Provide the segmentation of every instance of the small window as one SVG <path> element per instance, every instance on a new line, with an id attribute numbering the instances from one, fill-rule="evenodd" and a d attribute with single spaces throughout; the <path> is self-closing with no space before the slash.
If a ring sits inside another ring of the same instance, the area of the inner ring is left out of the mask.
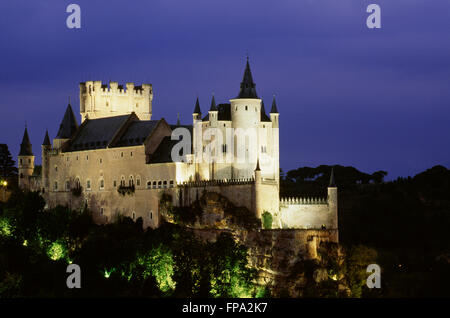
<path id="1" fill-rule="evenodd" d="M 70 190 L 70 185 L 69 181 L 66 181 L 65 184 L 65 190 L 68 191 Z"/>
<path id="2" fill-rule="evenodd" d="M 58 189 L 58 183 L 56 180 L 54 183 L 54 191 L 57 191 Z"/>
<path id="3" fill-rule="evenodd" d="M 140 178 L 137 178 L 136 183 L 137 186 L 140 186 Z"/>
<path id="4" fill-rule="evenodd" d="M 104 181 L 102 178 L 100 181 L 100 189 L 104 189 Z"/>
<path id="5" fill-rule="evenodd" d="M 100 215 L 103 215 L 104 213 L 104 208 L 100 208 Z"/>
<path id="6" fill-rule="evenodd" d="M 135 220 L 136 218 L 136 214 L 133 210 L 132 215 L 132 219 Z"/>
<path id="7" fill-rule="evenodd" d="M 156 189 L 157 187 L 157 182 L 155 181 L 153 181 L 153 188 Z"/>
<path id="8" fill-rule="evenodd" d="M 116 187 L 117 185 L 117 183 L 115 179 L 113 182 L 113 187 Z"/>
<path id="9" fill-rule="evenodd" d="M 149 213 L 149 218 L 152 219 L 153 213 L 151 210 Z"/>
<path id="10" fill-rule="evenodd" d="M 87 154 L 86 159 L 87 160 L 89 160 L 89 156 Z"/>
<path id="11" fill-rule="evenodd" d="M 121 157 L 123 157 L 123 151 L 121 154 Z"/>
<path id="12" fill-rule="evenodd" d="M 67 163 L 69 161 L 69 157 L 67 157 L 66 159 Z"/>
<path id="13" fill-rule="evenodd" d="M 158 181 L 158 188 L 162 188 L 162 181 Z"/>
<path id="14" fill-rule="evenodd" d="M 151 183 L 152 185 L 151 181 L 148 181 L 147 184 L 147 189 L 150 189 L 151 187 Z"/>
<path id="15" fill-rule="evenodd" d="M 77 155 L 76 158 L 77 162 L 79 159 Z"/>
<path id="16" fill-rule="evenodd" d="M 55 167 L 55 171 L 57 172 L 58 171 L 58 167 L 56 165 Z"/>
<path id="17" fill-rule="evenodd" d="M 28 159 L 28 163 L 30 164 L 31 163 L 31 159 Z"/>
<path id="18" fill-rule="evenodd" d="M 99 159 L 100 164 L 102 164 L 102 158 Z"/>
<path id="19" fill-rule="evenodd" d="M 90 190 L 91 188 L 91 182 L 92 181 L 88 180 L 86 182 L 86 188 Z"/>
<path id="20" fill-rule="evenodd" d="M 133 152 L 130 152 L 130 156 L 133 157 Z"/>
<path id="21" fill-rule="evenodd" d="M 167 181 L 165 181 L 167 180 L 163 181 L 163 188 L 167 188 Z"/>
<path id="22" fill-rule="evenodd" d="M 248 106 L 245 106 L 245 110 L 247 111 L 248 110 Z"/>
<path id="23" fill-rule="evenodd" d="M 132 187 L 134 185 L 134 181 L 132 175 L 129 180 L 129 187 Z"/>
<path id="24" fill-rule="evenodd" d="M 22 159 L 20 159 L 20 164 L 22 164 Z"/>
<path id="25" fill-rule="evenodd" d="M 170 180 L 169 185 L 170 188 L 173 188 L 174 186 L 174 181 L 172 180 Z"/>

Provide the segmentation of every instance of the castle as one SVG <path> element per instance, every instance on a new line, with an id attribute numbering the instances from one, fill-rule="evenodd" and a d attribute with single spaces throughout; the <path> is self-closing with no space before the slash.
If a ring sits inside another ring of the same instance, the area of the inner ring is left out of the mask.
<path id="1" fill-rule="evenodd" d="M 257 95 L 248 59 L 238 96 L 218 105 L 212 95 L 209 112 L 202 114 L 198 96 L 194 108 L 192 125 L 170 124 L 164 119 L 152 119 L 153 88 L 150 84 L 135 85 L 127 82 L 126 87 L 110 81 L 109 86 L 99 81 L 87 81 L 79 84 L 81 124 L 79 125 L 69 102 L 56 136 L 51 143 L 47 130 L 42 146 L 42 170 L 39 177 L 34 174 L 34 156 L 26 127 L 18 157 L 19 186 L 24 189 L 41 191 L 49 208 L 60 204 L 75 208 L 89 207 L 97 223 L 109 223 L 118 213 L 135 219 L 142 217 L 144 227 L 157 227 L 161 224 L 160 201 L 162 191 L 169 194 L 175 206 L 188 206 L 197 200 L 203 191 L 216 192 L 224 196 L 237 206 L 245 206 L 259 218 L 266 212 L 271 213 L 273 221 L 272 228 L 317 229 L 338 229 L 337 216 L 337 189 L 332 171 L 327 198 L 280 198 L 279 159 L 279 112 L 274 98 L 268 115 L 263 102 Z"/>

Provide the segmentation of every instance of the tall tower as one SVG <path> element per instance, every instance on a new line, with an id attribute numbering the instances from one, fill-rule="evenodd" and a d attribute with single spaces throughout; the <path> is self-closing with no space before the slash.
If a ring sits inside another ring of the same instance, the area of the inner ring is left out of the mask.
<path id="1" fill-rule="evenodd" d="M 270 114 L 270 119 L 272 123 L 272 157 L 274 161 L 274 172 L 275 178 L 279 188 L 279 172 L 280 174 L 279 159 L 280 156 L 279 151 L 279 114 L 276 103 L 275 97 L 274 95 Z"/>
<path id="2" fill-rule="evenodd" d="M 230 99 L 231 107 L 231 112 L 232 126 L 236 134 L 234 142 L 234 161 L 232 167 L 232 173 L 234 178 L 250 178 L 254 176 L 254 171 L 258 157 L 259 150 L 258 131 L 261 115 L 261 104 L 262 100 L 258 97 L 250 68 L 248 57 L 242 81 L 240 85 L 240 92 L 236 98 Z"/>
<path id="3" fill-rule="evenodd" d="M 199 170 L 199 162 L 200 156 L 203 156 L 202 141 L 202 120 L 201 116 L 202 116 L 200 107 L 199 102 L 199 98 L 197 97 L 193 113 L 193 150 L 195 167 L 194 176 L 195 181 L 200 179 Z"/>
<path id="4" fill-rule="evenodd" d="M 333 229 L 338 229 L 338 202 L 337 187 L 335 183 L 334 170 L 332 167 L 330 178 L 330 182 L 328 188 L 328 207 L 329 211 L 330 223 L 331 224 Z"/>
<path id="5" fill-rule="evenodd" d="M 53 148 L 60 149 L 65 142 L 70 139 L 78 128 L 78 125 L 70 103 L 70 101 L 67 107 L 66 111 L 60 125 L 57 135 L 53 141 Z"/>
<path id="6" fill-rule="evenodd" d="M 30 178 L 33 174 L 34 168 L 34 163 L 35 157 L 32 151 L 32 146 L 30 142 L 26 126 L 25 129 L 18 157 L 19 162 L 18 166 L 19 178 L 19 188 L 25 190 L 30 190 L 31 182 Z"/>
<path id="7" fill-rule="evenodd" d="M 48 133 L 48 129 L 45 135 L 44 140 L 41 146 L 42 154 L 42 192 L 44 193 L 49 190 L 49 153 L 51 149 L 51 145 L 50 140 Z"/>

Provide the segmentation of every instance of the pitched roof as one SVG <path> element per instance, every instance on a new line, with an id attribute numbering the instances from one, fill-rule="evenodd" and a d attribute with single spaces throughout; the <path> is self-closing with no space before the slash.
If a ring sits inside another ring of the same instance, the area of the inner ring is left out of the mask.
<path id="1" fill-rule="evenodd" d="M 217 109 L 214 96 L 213 94 L 210 108 L 209 112 L 210 111 L 217 111 Z"/>
<path id="2" fill-rule="evenodd" d="M 229 104 L 221 104 L 217 105 L 218 115 L 218 120 L 221 121 L 231 121 L 231 104 L 227 103 Z M 204 121 L 209 121 L 209 114 L 208 114 L 201 120 Z"/>
<path id="3" fill-rule="evenodd" d="M 27 127 L 25 127 L 25 129 L 22 141 L 20 148 L 19 156 L 32 156 L 33 154 L 32 150 L 32 146 L 30 142 L 27 130 Z"/>
<path id="4" fill-rule="evenodd" d="M 70 139 L 78 128 L 78 124 L 77 122 L 71 106 L 69 103 L 59 128 L 56 138 L 59 139 Z"/>
<path id="5" fill-rule="evenodd" d="M 200 106 L 199 104 L 199 100 L 197 96 L 195 107 L 194 110 L 193 114 L 194 112 L 194 114 L 198 113 L 196 114 L 201 114 Z"/>
<path id="6" fill-rule="evenodd" d="M 163 138 L 161 142 L 157 148 L 151 156 L 149 162 L 150 164 L 155 163 L 164 163 L 173 162 L 171 154 L 172 153 L 172 149 L 176 144 L 180 142 L 179 140 L 171 140 L 171 136 L 167 136 Z M 182 156 L 185 154 L 181 153 L 179 154 Z M 182 147 L 181 150 L 182 152 Z"/>
<path id="7" fill-rule="evenodd" d="M 46 130 L 46 132 L 44 140 L 42 145 L 45 146 L 49 146 L 51 145 L 48 133 L 48 130 Z"/>
<path id="8" fill-rule="evenodd" d="M 267 115 L 265 111 L 264 103 L 262 100 L 261 105 L 261 112 L 260 121 L 263 122 L 271 122 L 270 118 Z"/>
<path id="9" fill-rule="evenodd" d="M 160 120 L 152 120 L 148 121 L 138 121 L 132 122 L 123 135 L 119 139 L 118 141 L 114 143 L 114 147 L 122 147 L 129 146 L 142 145 L 146 139 L 157 125 Z"/>
<path id="10" fill-rule="evenodd" d="M 270 113 L 278 113 L 277 107 L 276 103 L 275 96 L 273 98 L 272 107 Z"/>
<path id="11" fill-rule="evenodd" d="M 248 57 L 247 60 L 246 67 L 244 72 L 243 79 L 240 85 L 240 90 L 239 94 L 237 98 L 258 98 L 255 87 L 255 84 L 253 80 L 251 72 Z"/>
<path id="12" fill-rule="evenodd" d="M 334 169 L 333 167 L 331 171 L 330 180 L 329 187 L 336 187 L 334 173 Z"/>
<path id="13" fill-rule="evenodd" d="M 107 146 L 121 126 L 126 122 L 130 115 L 121 115 L 123 116 L 118 116 L 94 119 L 86 119 L 80 127 L 71 143 L 70 147 L 67 151 L 76 151 L 107 148 Z"/>

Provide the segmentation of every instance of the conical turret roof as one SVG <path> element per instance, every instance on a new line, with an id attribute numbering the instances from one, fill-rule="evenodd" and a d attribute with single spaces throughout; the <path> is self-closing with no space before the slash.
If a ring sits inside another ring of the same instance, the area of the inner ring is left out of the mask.
<path id="1" fill-rule="evenodd" d="M 32 156 L 33 154 L 32 149 L 32 145 L 31 145 L 27 130 L 27 127 L 25 127 L 25 129 L 22 141 L 20 148 L 19 156 Z"/>
<path id="2" fill-rule="evenodd" d="M 247 56 L 247 61 L 246 66 L 243 77 L 243 79 L 240 86 L 240 90 L 239 94 L 237 98 L 258 98 L 256 91 L 255 86 L 250 68 L 248 57 Z"/>
<path id="3" fill-rule="evenodd" d="M 78 128 L 78 124 L 77 122 L 71 106 L 70 103 L 69 103 L 59 128 L 56 138 L 59 139 L 70 139 L 75 132 Z"/>

